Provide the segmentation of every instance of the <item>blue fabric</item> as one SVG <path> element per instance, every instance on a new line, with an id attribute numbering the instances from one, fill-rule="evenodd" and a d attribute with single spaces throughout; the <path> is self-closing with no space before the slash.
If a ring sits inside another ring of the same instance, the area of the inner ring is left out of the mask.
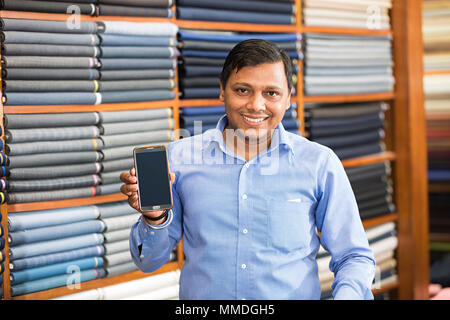
<path id="1" fill-rule="evenodd" d="M 225 59 L 229 53 L 228 51 L 217 51 L 195 50 L 183 50 L 182 52 L 182 56 L 185 57 L 196 57 L 217 58 L 221 58 Z M 297 51 L 285 51 L 288 56 L 292 59 L 301 59 L 302 57 L 302 53 Z"/>
<path id="2" fill-rule="evenodd" d="M 170 170 L 176 175 L 173 191 L 174 206 L 165 224 L 171 223 L 167 228 L 152 230 L 141 218 L 132 227 L 130 235 L 130 248 L 133 260 L 142 272 L 151 272 L 156 270 L 166 263 L 172 250 L 183 236 L 183 247 L 186 258 L 181 273 L 179 298 L 187 299 L 319 299 L 321 293 L 316 257 L 320 244 L 333 255 L 329 267 L 336 277 L 333 286 L 334 299 L 373 299 L 371 285 L 375 271 L 375 262 L 360 218 L 356 201 L 351 186 L 341 162 L 331 149 L 311 142 L 301 136 L 288 133 L 280 123 L 274 134 L 270 148 L 249 162 L 234 153 L 226 146 L 222 136 L 227 120 L 225 115 L 214 129 L 192 138 L 177 140 L 169 145 Z M 319 239 L 316 229 L 322 234 Z"/>
<path id="3" fill-rule="evenodd" d="M 163 36 L 142 36 L 110 34 L 100 34 L 101 42 L 101 46 L 176 46 L 178 43 L 176 39 L 171 37 Z"/>
<path id="4" fill-rule="evenodd" d="M 429 169 L 428 172 L 428 180 L 433 181 L 443 181 L 450 180 L 450 170 L 446 170 L 442 169 L 441 170 L 437 169 Z"/>
<path id="5" fill-rule="evenodd" d="M 219 98 L 220 92 L 220 88 L 185 88 L 182 93 L 182 98 L 185 99 L 210 98 Z"/>
<path id="6" fill-rule="evenodd" d="M 212 34 L 205 34 L 189 32 L 190 31 L 179 30 L 179 40 L 202 40 L 206 41 L 227 42 L 240 42 L 249 39 L 264 39 L 268 41 L 275 42 L 283 42 L 296 41 L 301 40 L 302 36 L 301 34 L 290 33 L 274 34 L 241 34 L 221 36 L 216 35 Z"/>
<path id="7" fill-rule="evenodd" d="M 225 107 L 223 106 L 209 106 L 207 107 L 193 107 L 183 108 L 183 115 L 197 115 L 216 114 L 225 114 Z"/>

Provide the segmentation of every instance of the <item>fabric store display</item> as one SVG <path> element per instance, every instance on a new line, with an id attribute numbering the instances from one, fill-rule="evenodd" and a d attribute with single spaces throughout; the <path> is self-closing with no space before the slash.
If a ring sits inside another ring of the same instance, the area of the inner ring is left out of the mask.
<path id="1" fill-rule="evenodd" d="M 99 114 L 95 112 L 83 112 L 81 113 L 60 113 L 38 114 L 4 114 L 4 120 L 5 126 L 9 129 L 29 128 L 46 127 L 85 126 L 99 124 Z"/>
<path id="2" fill-rule="evenodd" d="M 392 69 L 391 36 L 365 36 L 318 34 L 312 34 L 306 33 L 304 37 L 304 63 L 305 67 L 304 76 L 304 89 L 305 95 L 317 95 L 350 94 L 384 92 L 389 92 L 393 90 L 394 79 Z"/>
<path id="3" fill-rule="evenodd" d="M 2 31 L 17 31 L 37 33 L 52 33 L 85 34 L 95 34 L 98 32 L 99 28 L 98 24 L 94 22 L 90 21 L 78 21 L 76 28 L 64 21 L 39 20 L 27 19 L 18 19 L 2 18 L 0 21 L 0 27 Z M 9 2 L 16 2 L 13 0 L 9 0 Z M 27 2 L 37 2 L 33 0 Z"/>
<path id="4" fill-rule="evenodd" d="M 219 86 L 219 76 L 221 72 L 223 63 L 229 51 L 239 42 L 247 39 L 256 38 L 269 40 L 274 42 L 289 55 L 294 66 L 294 71 L 298 69 L 298 61 L 302 59 L 301 44 L 301 35 L 293 34 L 264 34 L 260 33 L 248 34 L 235 32 L 213 31 L 204 33 L 191 30 L 180 30 L 178 39 L 180 44 L 178 46 L 181 51 L 179 73 L 181 98 L 186 99 L 213 98 L 218 98 L 220 93 Z M 294 84 L 296 83 L 297 75 L 293 75 Z M 276 5 L 279 3 L 267 3 Z"/>
<path id="5" fill-rule="evenodd" d="M 39 166 L 44 166 L 70 164 L 82 163 L 97 162 L 102 159 L 102 154 L 97 151 L 81 151 L 77 152 L 53 153 L 31 154 L 19 156 L 10 156 L 7 158 L 9 162 L 8 165 L 9 169 L 18 168 L 23 168 Z"/>
<path id="6" fill-rule="evenodd" d="M 167 272 L 161 274 L 150 276 L 139 279 L 95 289 L 55 298 L 52 300 L 119 300 L 128 297 L 136 296 L 174 285 L 179 283 L 180 270 L 173 271 Z"/>
<path id="7" fill-rule="evenodd" d="M 385 30 L 390 29 L 390 24 L 389 11 L 392 7 L 392 0 L 377 1 L 376 4 L 357 0 L 349 1 L 317 0 L 304 0 L 302 7 L 302 15 L 304 26 L 340 27 L 347 28 L 374 29 L 378 29 Z"/>
<path id="8" fill-rule="evenodd" d="M 22 11 L 42 12 L 47 13 L 61 13 L 65 14 L 69 13 L 74 13 L 90 15 L 97 15 L 97 9 L 95 5 L 91 3 L 80 3 L 76 1 L 70 2 L 39 1 L 33 0 L 34 1 L 26 0 L 2 0 L 1 9 L 5 10 Z"/>

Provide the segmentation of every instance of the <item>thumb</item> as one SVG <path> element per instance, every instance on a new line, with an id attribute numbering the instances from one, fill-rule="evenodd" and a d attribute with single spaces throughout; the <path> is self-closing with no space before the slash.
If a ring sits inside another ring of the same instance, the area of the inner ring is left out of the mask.
<path id="1" fill-rule="evenodd" d="M 170 183 L 173 184 L 175 183 L 175 179 L 176 177 L 174 173 L 169 173 L 170 177 Z"/>

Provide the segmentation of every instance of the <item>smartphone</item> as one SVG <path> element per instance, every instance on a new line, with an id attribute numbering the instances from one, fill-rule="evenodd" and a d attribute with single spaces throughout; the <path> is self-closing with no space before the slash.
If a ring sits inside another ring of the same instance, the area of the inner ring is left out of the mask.
<path id="1" fill-rule="evenodd" d="M 138 190 L 138 198 L 139 206 L 142 211 L 157 211 L 169 209 L 173 208 L 172 192 L 171 188 L 167 150 L 166 146 L 162 145 L 154 145 L 156 146 L 137 147 L 133 149 L 133 154 L 137 180 Z"/>

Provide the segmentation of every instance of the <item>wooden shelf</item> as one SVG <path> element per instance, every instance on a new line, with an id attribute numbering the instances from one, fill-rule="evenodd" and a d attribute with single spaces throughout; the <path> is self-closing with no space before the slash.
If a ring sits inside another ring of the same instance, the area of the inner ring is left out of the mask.
<path id="1" fill-rule="evenodd" d="M 220 99 L 188 99 L 184 100 L 180 99 L 179 102 L 179 106 L 182 107 L 204 107 L 213 106 L 224 105 L 224 101 L 223 103 Z"/>
<path id="2" fill-rule="evenodd" d="M 112 111 L 142 109 L 165 108 L 172 107 L 176 104 L 176 100 L 164 100 L 160 101 L 134 102 L 91 105 L 41 105 L 9 106 L 4 106 L 4 114 L 17 114 L 40 113 L 55 113 L 78 112 Z"/>
<path id="3" fill-rule="evenodd" d="M 399 281 L 396 281 L 392 283 L 386 285 L 381 288 L 377 289 L 373 289 L 372 291 L 373 295 L 379 294 L 384 292 L 391 291 L 398 288 L 399 286 Z"/>
<path id="4" fill-rule="evenodd" d="M 98 204 L 117 201 L 127 200 L 126 196 L 120 193 L 116 193 L 118 194 L 102 195 L 92 197 L 80 198 L 61 200 L 41 202 L 36 202 L 13 204 L 8 204 L 7 207 L 8 212 L 18 212 L 29 211 L 42 210 L 62 208 L 77 206 Z"/>
<path id="5" fill-rule="evenodd" d="M 364 228 L 371 228 L 380 225 L 390 222 L 396 222 L 398 219 L 398 214 L 396 213 L 392 213 L 384 215 L 377 217 L 362 220 L 362 225 L 363 223 Z"/>
<path id="6" fill-rule="evenodd" d="M 396 160 L 396 155 L 394 152 L 388 151 L 383 152 L 378 154 L 365 156 L 351 159 L 347 159 L 342 161 L 343 166 L 347 168 L 352 167 L 371 164 L 386 161 L 392 161 Z"/>
<path id="7" fill-rule="evenodd" d="M 444 184 L 445 183 L 438 184 L 440 183 L 429 183 L 428 188 L 428 192 L 435 193 L 450 193 L 450 183 Z"/>
<path id="8" fill-rule="evenodd" d="M 391 100 L 395 97 L 393 92 L 387 92 L 385 93 L 380 93 L 358 94 L 340 95 L 306 96 L 303 97 L 303 103 L 341 103 L 354 102 L 373 101 L 384 100 L 382 101 Z"/>
<path id="9" fill-rule="evenodd" d="M 435 75 L 450 75 L 450 70 L 428 70 L 430 71 L 425 70 L 424 72 L 424 76 Z"/>
<path id="10" fill-rule="evenodd" d="M 151 273 L 144 273 L 139 270 L 114 276 L 83 282 L 80 283 L 80 289 L 70 289 L 67 287 L 60 287 L 24 295 L 12 297 L 12 300 L 45 300 L 72 294 L 80 292 L 117 284 L 150 276 L 180 269 L 180 266 L 178 262 L 169 262 L 156 271 Z"/>
<path id="11" fill-rule="evenodd" d="M 302 33 L 314 33 L 337 34 L 351 35 L 374 36 L 383 36 L 392 35 L 392 31 L 388 29 L 384 30 L 367 29 L 353 28 L 330 27 L 324 26 L 301 26 L 300 31 Z"/>

